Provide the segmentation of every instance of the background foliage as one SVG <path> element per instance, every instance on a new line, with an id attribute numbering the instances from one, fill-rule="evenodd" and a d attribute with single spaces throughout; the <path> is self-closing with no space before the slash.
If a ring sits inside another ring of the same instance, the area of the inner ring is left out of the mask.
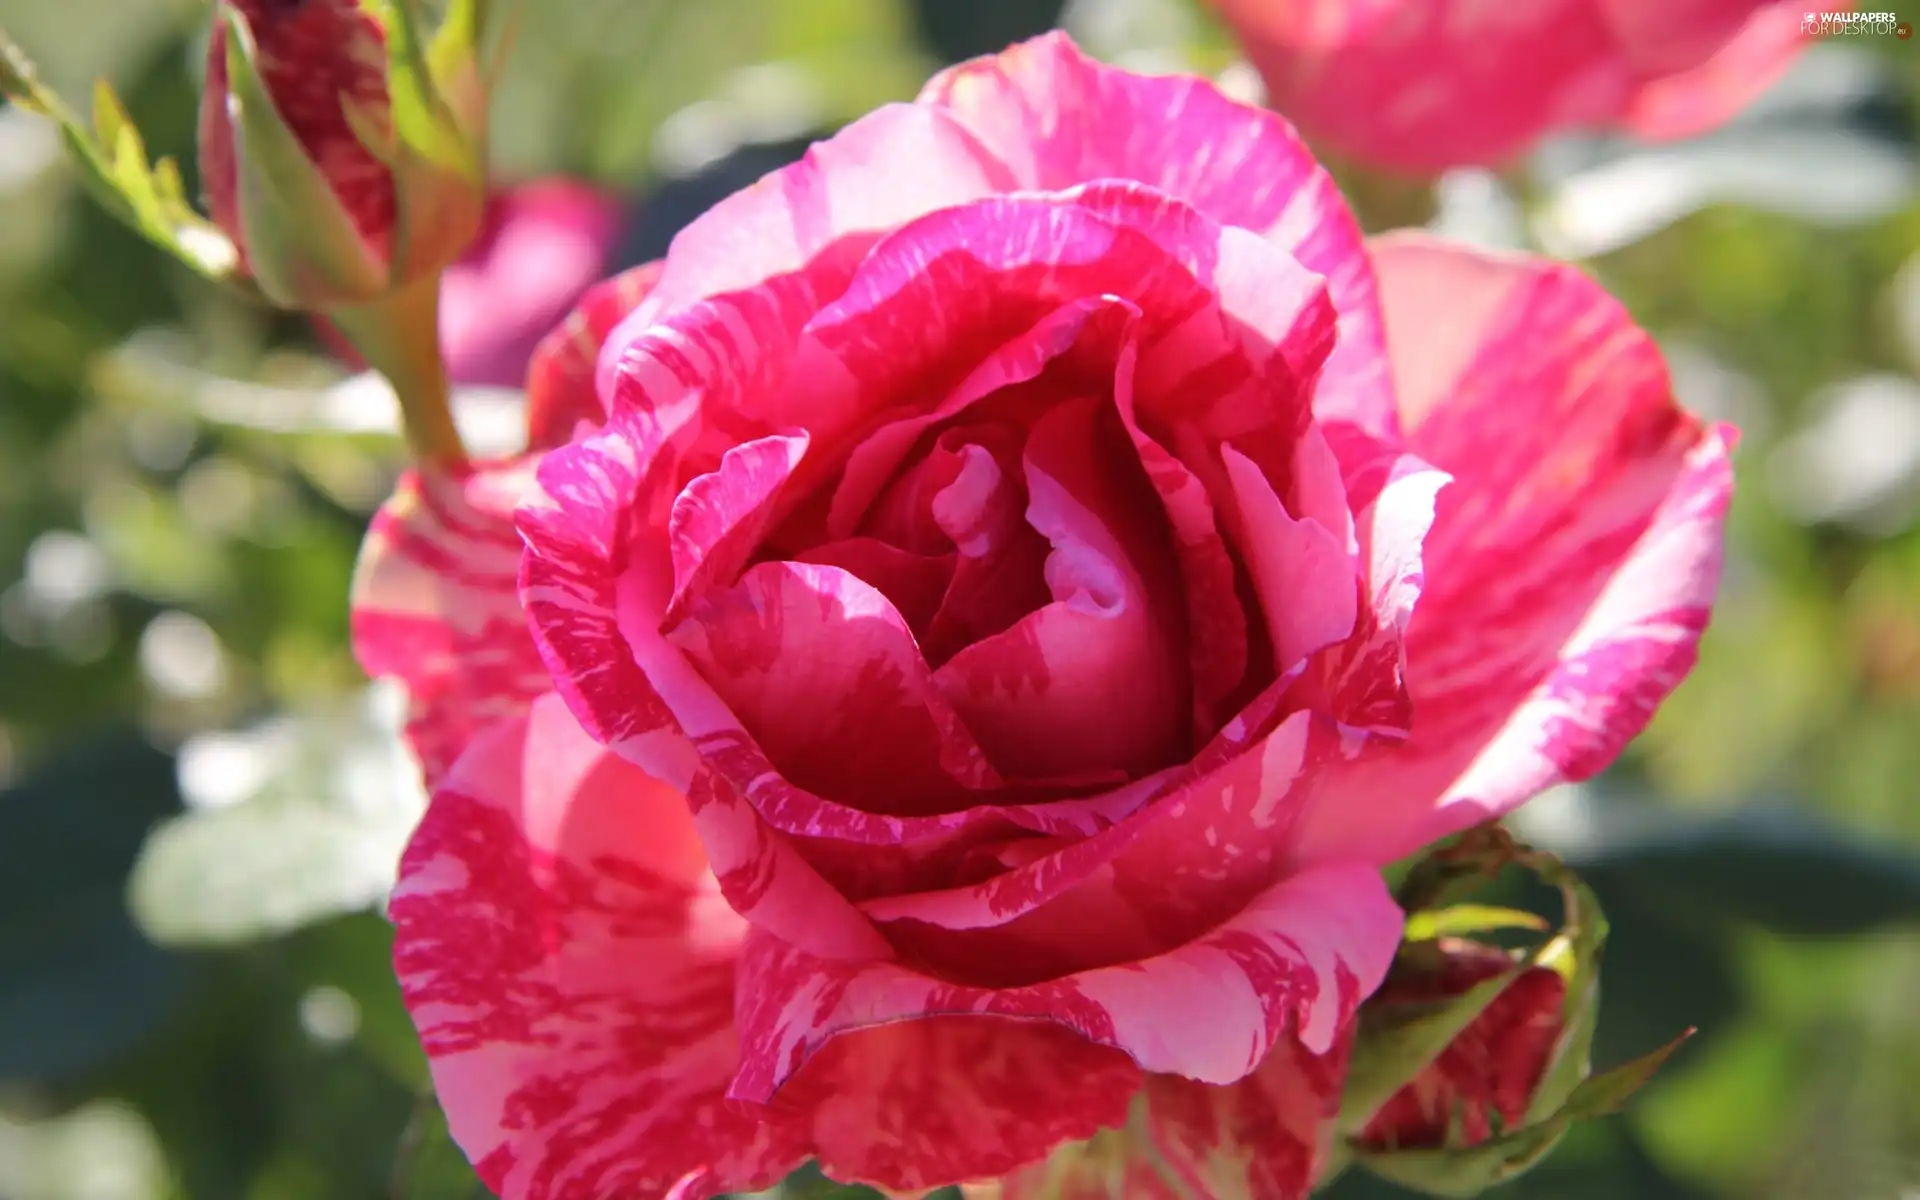
<path id="1" fill-rule="evenodd" d="M 380 397 L 349 388 L 300 322 L 239 309 L 100 214 L 77 193 L 47 126 L 0 108 L 0 1039 L 0 1196 L 16 1200 L 279 1200 L 480 1194 L 418 1095 L 425 1073 L 386 963 L 391 936 L 374 907 L 421 797 L 393 736 L 393 696 L 367 689 L 346 650 L 346 585 L 360 532 L 400 461 Z M 1340 170 L 1370 227 L 1424 222 L 1481 242 L 1538 247 L 1586 262 L 1666 343 L 1684 400 L 1744 426 L 1729 578 L 1699 669 L 1621 766 L 1596 786 L 1549 796 L 1522 814 L 1521 833 L 1565 853 L 1598 888 L 1615 922 L 1598 1058 L 1619 1061 L 1695 1024 L 1703 1031 L 1628 1115 L 1581 1132 L 1511 1197 L 1780 1200 L 1903 1200 L 1920 1191 L 1920 496 L 1920 46 L 1856 38 L 1824 46 L 1736 126 L 1676 147 L 1564 138 L 1509 175 L 1459 172 L 1430 187 Z M 1221 32 L 1182 0 L 948 0 L 540 0 L 497 108 L 499 173 L 516 179 L 563 171 L 608 182 L 635 198 L 621 263 L 649 259 L 699 210 L 874 103 L 910 97 L 930 69 L 1064 20 L 1093 51 L 1142 69 L 1202 69 L 1247 84 Z M 101 74 L 120 87 L 154 150 L 190 161 L 203 6 L 195 0 L 0 0 L 0 19 L 73 99 Z M 1334 1189 L 1351 1199 L 1398 1194 L 1355 1177 Z M 830 1194 L 818 1179 L 790 1182 L 790 1196 Z"/>

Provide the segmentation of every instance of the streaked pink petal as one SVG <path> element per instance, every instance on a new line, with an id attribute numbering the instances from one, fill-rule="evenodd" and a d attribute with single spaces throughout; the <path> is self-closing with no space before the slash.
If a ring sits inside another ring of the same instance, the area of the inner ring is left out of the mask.
<path id="1" fill-rule="evenodd" d="M 674 591 L 665 619 L 671 625 L 712 587 L 728 585 L 745 567 L 780 514 L 783 491 L 808 449 L 809 437 L 800 434 L 772 436 L 742 443 L 727 450 L 714 470 L 691 480 L 673 500 L 668 527 L 668 542 L 673 565 Z M 788 494 L 784 503 L 790 508 L 795 500 Z"/>
<path id="2" fill-rule="evenodd" d="M 1137 1114 L 1126 1130 L 1097 1148 L 1067 1147 L 1046 1163 L 1026 1168 L 1006 1179 L 1000 1200 L 1183 1200 L 1187 1197 L 1257 1197 L 1261 1200 L 1304 1200 L 1320 1175 L 1344 1084 L 1352 1027 L 1325 1055 L 1310 1054 L 1292 1039 L 1283 1039 L 1255 1073 L 1228 1087 L 1208 1086 L 1166 1074 L 1150 1076 L 1136 1104 Z"/>
<path id="3" fill-rule="evenodd" d="M 955 554 L 927 555 L 911 553 L 875 538 L 857 537 L 820 544 L 797 554 L 794 561 L 837 567 L 877 589 L 917 634 L 931 624 L 955 574 Z"/>
<path id="4" fill-rule="evenodd" d="M 1273 712 L 1288 684 L 1283 680 L 1270 687 L 1190 763 L 1115 793 L 1138 792 L 1134 803 L 1110 807 L 1118 822 L 1077 838 L 1016 843 L 1009 849 L 1028 851 L 981 881 L 865 900 L 860 906 L 904 953 L 953 977 L 987 985 L 1016 984 L 1162 953 L 1217 926 L 1282 877 L 1302 810 L 1330 780 L 1338 780 L 1359 746 L 1330 720 L 1305 711 L 1275 722 Z"/>
<path id="5" fill-rule="evenodd" d="M 999 782 L 984 755 L 934 682 L 905 621 L 880 592 L 839 568 L 789 562 L 755 565 L 734 587 L 712 593 L 668 634 L 788 781 L 819 795 L 874 812 L 930 813 L 966 806 L 968 794 Z"/>
<path id="6" fill-rule="evenodd" d="M 537 644 L 559 694 L 592 738 L 684 792 L 727 900 L 743 915 L 825 955 L 868 952 L 883 944 L 865 920 L 798 855 L 788 840 L 762 820 L 742 789 L 721 775 L 694 747 L 688 736 L 740 731 L 702 679 L 658 630 L 673 584 L 665 543 L 629 543 L 623 535 L 634 506 L 644 504 L 646 410 L 617 411 L 607 431 L 550 453 L 540 466 L 540 489 L 516 514 L 528 550 L 522 561 L 521 593 Z M 647 594 L 625 600 L 639 615 L 623 628 L 622 568 L 633 578 L 627 589 Z M 677 711 L 663 698 L 661 688 L 688 698 Z"/>
<path id="7" fill-rule="evenodd" d="M 1335 185 L 1284 119 L 1230 100 L 1205 80 L 1176 76 L 1146 77 L 1108 67 L 1084 56 L 1065 35 L 1051 34 L 946 70 L 926 84 L 919 101 L 948 109 L 1008 165 L 1023 188 L 1066 189 L 1095 180 L 1136 180 L 1191 205 L 1221 224 L 1251 230 L 1324 277 L 1339 316 L 1339 343 L 1329 360 L 1318 406 L 1323 417 L 1355 422 L 1378 434 L 1393 430 L 1392 382 L 1382 367 L 1383 344 L 1374 282 L 1358 226 Z"/>
<path id="8" fill-rule="evenodd" d="M 533 459 L 481 465 L 463 479 L 409 471 L 372 522 L 357 563 L 352 592 L 352 635 L 356 657 L 369 676 L 398 678 L 406 687 L 410 703 L 407 735 L 432 787 L 480 728 L 517 711 L 552 686 L 531 640 L 516 586 L 521 545 L 512 523 L 513 508 L 532 481 Z"/>
<path id="9" fill-rule="evenodd" d="M 1353 559 L 1330 531 L 1312 520 L 1294 520 L 1257 466 L 1230 445 L 1221 448 L 1240 529 L 1240 547 L 1260 597 L 1274 649 L 1276 674 L 1288 672 L 1309 655 L 1349 636 L 1353 631 L 1358 612 L 1359 582 Z"/>
<path id="10" fill-rule="evenodd" d="M 599 363 L 597 381 L 602 395 L 610 394 L 621 348 L 653 323 L 702 298 L 755 287 L 773 277 L 798 271 L 823 258 L 855 259 L 878 235 L 925 213 L 1006 190 L 1014 182 L 1004 167 L 948 114 L 921 105 L 890 105 L 875 111 L 813 147 L 802 161 L 774 172 L 711 208 L 673 239 L 656 291 L 609 339 Z"/>
<path id="11" fill-rule="evenodd" d="M 735 966 L 745 925 L 719 897 L 678 791 L 593 744 L 552 696 L 484 733 L 444 781 L 406 854 L 390 911 L 396 927 L 395 965 L 453 1135 L 491 1188 L 507 1200 L 550 1200 L 587 1195 L 663 1197 L 686 1185 L 697 1195 L 766 1187 L 808 1156 L 805 1125 L 740 1111 L 723 1098 L 738 1057 L 733 1021 Z"/>
<path id="12" fill-rule="evenodd" d="M 1208 1084 L 1231 1084 L 1254 1071 L 1283 1037 L 1297 1037 L 1310 1052 L 1325 1052 L 1339 1039 L 1360 999 L 1378 985 L 1398 944 L 1403 917 L 1373 867 L 1335 865 L 1298 873 L 1263 893 L 1237 915 L 1193 941 L 1154 958 L 1074 974 L 1022 987 L 982 988 L 943 983 L 895 962 L 824 961 L 758 933 L 750 937 L 744 957 L 740 1011 L 742 1063 L 729 1095 L 764 1102 L 808 1059 L 837 1037 L 861 1029 L 929 1016 L 966 1014 L 1053 1023 L 1096 1043 L 1122 1050 L 1145 1070 L 1178 1074 Z M 1180 1015 L 1205 1012 L 1205 1021 L 1182 1019 Z"/>
<path id="13" fill-rule="evenodd" d="M 1000 1175 L 1042 1157 L 1062 1142 L 1086 1138 L 1101 1128 L 1120 1123 L 1142 1080 L 1138 1068 L 1123 1055 L 1053 1025 L 993 1019 L 939 1016 L 867 1028 L 838 1037 L 805 1065 L 776 1098 L 775 1109 L 807 1109 L 820 1165 L 833 1179 L 877 1185 L 892 1194 L 918 1194 L 931 1187 Z"/>
<path id="14" fill-rule="evenodd" d="M 1112 769 L 1138 774 L 1177 761 L 1188 733 L 1189 695 L 1175 571 L 1169 547 L 1149 516 L 1156 506 L 1117 420 L 1101 420 L 1094 400 L 1063 403 L 1038 422 L 1026 443 L 1027 521 L 1053 544 L 1045 574 L 1054 602 L 1017 622 L 1010 630 L 962 650 L 933 676 L 1003 774 L 1028 778 Z"/>
<path id="15" fill-rule="evenodd" d="M 531 357 L 526 377 L 529 447 L 542 449 L 566 443 L 583 422 L 594 426 L 604 420 L 605 410 L 595 389 L 594 372 L 602 343 L 619 323 L 636 308 L 657 281 L 662 264 L 657 261 L 630 269 L 593 287 L 582 296 L 571 313 L 538 344 Z"/>
<path id="16" fill-rule="evenodd" d="M 1412 740 L 1397 755 L 1363 757 L 1346 781 L 1321 793 L 1304 825 L 1301 861 L 1363 853 L 1381 862 L 1515 806 L 1556 781 L 1585 778 L 1607 765 L 1690 668 L 1718 584 L 1723 520 L 1731 489 L 1730 428 L 1708 429 L 1675 406 L 1659 349 L 1599 287 L 1570 267 L 1524 258 L 1486 255 L 1420 237 L 1396 237 L 1376 244 L 1402 393 L 1415 408 L 1404 414 L 1414 453 L 1453 475 L 1424 546 L 1425 589 L 1407 635 L 1408 681 L 1416 718 Z"/>

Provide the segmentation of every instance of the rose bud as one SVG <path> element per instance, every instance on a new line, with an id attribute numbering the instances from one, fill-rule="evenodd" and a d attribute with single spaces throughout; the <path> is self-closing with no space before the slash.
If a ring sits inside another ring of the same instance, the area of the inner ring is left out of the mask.
<path id="1" fill-rule="evenodd" d="M 199 127 L 199 154 L 207 205 L 267 298 L 286 308 L 326 311 L 376 302 L 454 262 L 479 230 L 484 202 L 484 90 L 465 86 L 473 77 L 468 28 L 452 25 L 454 53 L 440 54 L 443 39 L 435 38 L 434 72 L 428 72 L 406 4 L 392 5 L 385 24 L 355 0 L 219 0 L 209 51 Z"/>
<path id="2" fill-rule="evenodd" d="M 1536 966 L 1523 969 L 1413 1080 L 1394 1094 L 1366 1125 L 1359 1140 L 1367 1146 L 1385 1149 L 1413 1146 L 1476 1145 L 1522 1121 L 1548 1065 L 1563 1026 L 1566 979 L 1551 968 Z M 1371 1005 L 1427 1004 L 1452 999 L 1515 968 L 1515 958 L 1505 950 L 1464 939 L 1445 939 L 1420 948 L 1427 953 L 1404 955 Z"/>

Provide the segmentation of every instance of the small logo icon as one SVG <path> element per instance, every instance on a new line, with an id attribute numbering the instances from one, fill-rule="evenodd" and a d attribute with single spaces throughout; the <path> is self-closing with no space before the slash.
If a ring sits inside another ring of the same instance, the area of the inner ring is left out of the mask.
<path id="1" fill-rule="evenodd" d="M 1911 23 L 1901 22 L 1896 26 L 1895 31 L 1896 37 L 1902 40 L 1907 40 L 1911 38 L 1913 33 L 1913 27 Z"/>

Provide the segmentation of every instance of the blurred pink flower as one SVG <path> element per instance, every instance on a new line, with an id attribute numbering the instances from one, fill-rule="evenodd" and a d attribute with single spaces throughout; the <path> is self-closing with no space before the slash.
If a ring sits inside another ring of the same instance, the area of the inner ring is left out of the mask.
<path id="1" fill-rule="evenodd" d="M 764 1188 L 804 1160 L 898 1193 L 1000 1175 L 1017 1197 L 1060 1146 L 1127 1123 L 1117 1169 L 1081 1175 L 1113 1195 L 1158 1196 L 1169 1170 L 1192 1195 L 1303 1197 L 1339 1099 L 1355 1007 L 1385 976 L 1403 924 L 1378 867 L 1609 762 L 1690 666 L 1717 581 L 1730 435 L 1677 409 L 1655 344 L 1576 270 L 1408 237 L 1366 244 L 1334 185 L 1285 123 L 1191 78 L 1145 78 L 1095 63 L 1055 35 L 941 73 L 915 103 L 878 110 L 689 225 L 663 261 L 601 285 L 535 355 L 528 453 L 456 478 L 412 474 L 371 530 L 356 585 L 355 642 L 368 671 L 404 679 L 432 800 L 392 898 L 397 967 L 455 1137 L 503 1197 L 687 1197 Z"/>
<path id="2" fill-rule="evenodd" d="M 1674 138 L 1702 132 L 1724 121 L 1772 83 L 1808 41 L 1803 6 L 1772 0 L 1535 0 L 1494 4 L 1477 0 L 1214 0 L 1266 83 L 1269 103 L 1314 138 L 1365 163 L 1413 172 L 1432 172 L 1459 165 L 1502 165 L 1554 130 L 1619 126 L 1649 138 Z"/>
<path id="3" fill-rule="evenodd" d="M 450 378 L 456 383 L 516 387 L 525 384 L 528 363 L 538 343 L 601 275 L 621 232 L 622 208 L 618 198 L 578 182 L 550 178 L 497 193 L 488 204 L 481 232 L 463 257 L 444 271 L 440 301 L 440 336 Z M 332 350 L 350 361 L 358 361 L 350 348 L 322 318 L 316 323 Z"/>

